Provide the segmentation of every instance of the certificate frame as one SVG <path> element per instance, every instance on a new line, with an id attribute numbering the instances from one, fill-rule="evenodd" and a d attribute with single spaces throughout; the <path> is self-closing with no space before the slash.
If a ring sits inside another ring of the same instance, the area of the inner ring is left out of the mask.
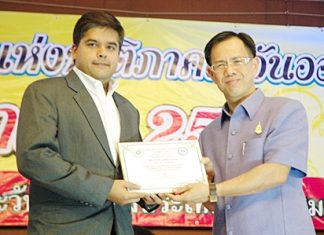
<path id="1" fill-rule="evenodd" d="M 198 141 L 196 140 L 184 140 L 182 141 L 146 142 L 126 142 L 118 144 L 119 156 L 124 179 L 127 181 L 138 184 L 142 187 L 137 190 L 129 190 L 131 191 L 151 193 L 167 193 L 172 192 L 174 188 L 182 187 L 190 183 L 195 183 L 199 182 L 208 184 L 208 180 L 204 166 L 201 160 L 202 157 Z"/>

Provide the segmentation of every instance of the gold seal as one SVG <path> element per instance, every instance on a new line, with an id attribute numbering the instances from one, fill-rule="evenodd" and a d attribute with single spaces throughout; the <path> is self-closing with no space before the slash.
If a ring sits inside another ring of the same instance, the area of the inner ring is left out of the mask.
<path id="1" fill-rule="evenodd" d="M 258 122 L 258 124 L 255 129 L 255 133 L 258 135 L 262 134 L 262 127 L 260 122 Z"/>

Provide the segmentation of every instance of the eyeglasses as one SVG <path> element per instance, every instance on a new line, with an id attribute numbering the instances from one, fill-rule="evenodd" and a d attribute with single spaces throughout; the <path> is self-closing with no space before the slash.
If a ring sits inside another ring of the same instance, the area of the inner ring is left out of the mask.
<path id="1" fill-rule="evenodd" d="M 216 72 L 222 71 L 227 67 L 230 65 L 235 68 L 236 68 L 240 67 L 249 63 L 253 58 L 247 57 L 238 57 L 231 59 L 228 61 L 221 61 L 217 62 L 211 66 L 212 70 L 214 70 Z"/>

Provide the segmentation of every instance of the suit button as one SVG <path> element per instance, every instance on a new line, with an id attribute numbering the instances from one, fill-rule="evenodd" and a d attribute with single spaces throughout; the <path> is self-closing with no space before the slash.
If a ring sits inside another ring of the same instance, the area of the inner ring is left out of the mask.
<path id="1" fill-rule="evenodd" d="M 231 133 L 232 137 L 233 136 L 237 134 L 237 131 L 236 130 L 232 130 Z"/>
<path id="2" fill-rule="evenodd" d="M 233 154 L 229 154 L 228 156 L 228 160 L 231 160 L 233 158 Z"/>

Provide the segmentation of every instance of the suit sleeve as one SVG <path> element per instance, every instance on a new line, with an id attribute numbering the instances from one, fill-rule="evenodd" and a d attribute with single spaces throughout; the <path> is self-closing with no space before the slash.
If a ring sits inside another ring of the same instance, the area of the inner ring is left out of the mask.
<path id="1" fill-rule="evenodd" d="M 17 165 L 20 173 L 31 180 L 33 184 L 37 184 L 45 190 L 52 191 L 53 193 L 70 199 L 88 203 L 100 207 L 106 202 L 106 198 L 113 184 L 113 180 L 108 177 L 90 171 L 83 166 L 65 158 L 61 154 L 61 148 L 58 138 L 58 123 L 60 123 L 58 116 L 58 110 L 51 91 L 42 86 L 43 82 L 36 82 L 27 89 L 24 94 L 21 106 L 17 134 Z M 80 146 L 71 146 L 76 149 Z"/>

